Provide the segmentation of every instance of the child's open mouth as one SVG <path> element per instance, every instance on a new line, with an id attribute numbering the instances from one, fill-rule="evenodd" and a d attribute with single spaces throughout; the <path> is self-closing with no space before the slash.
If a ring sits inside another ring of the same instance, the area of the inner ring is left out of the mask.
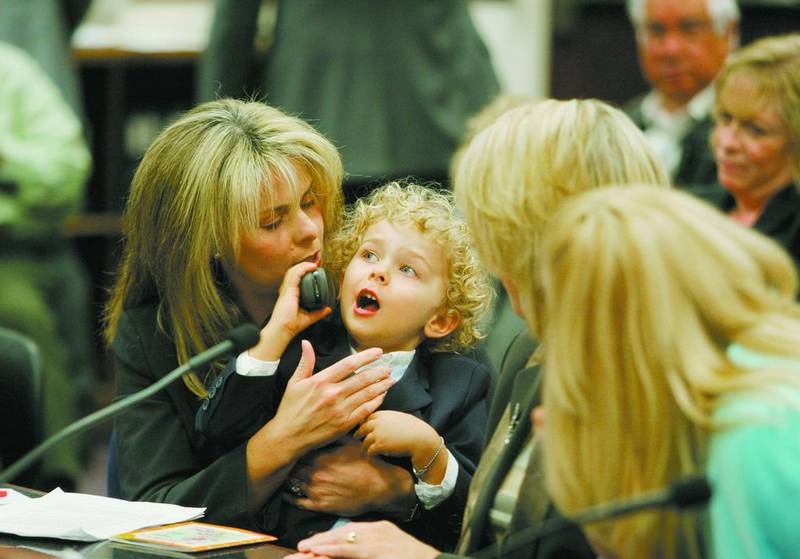
<path id="1" fill-rule="evenodd" d="M 355 302 L 356 311 L 363 311 L 362 314 L 373 313 L 377 312 L 380 308 L 380 303 L 376 294 L 368 289 L 364 289 L 359 292 Z"/>

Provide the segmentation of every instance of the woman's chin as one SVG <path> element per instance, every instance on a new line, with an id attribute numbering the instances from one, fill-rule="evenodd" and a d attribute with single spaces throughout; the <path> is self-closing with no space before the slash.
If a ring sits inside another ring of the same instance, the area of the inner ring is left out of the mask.
<path id="1" fill-rule="evenodd" d="M 728 176 L 720 176 L 719 181 L 722 186 L 733 195 L 735 196 L 747 193 L 750 188 L 748 184 L 736 178 Z"/>

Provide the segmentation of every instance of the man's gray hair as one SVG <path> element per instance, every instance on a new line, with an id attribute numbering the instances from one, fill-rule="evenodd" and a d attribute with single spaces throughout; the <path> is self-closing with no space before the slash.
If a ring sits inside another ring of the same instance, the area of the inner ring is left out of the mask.
<path id="1" fill-rule="evenodd" d="M 740 12 L 736 0 L 706 0 L 708 13 L 712 21 L 712 26 L 714 30 L 718 35 L 722 35 L 726 33 L 731 23 L 738 23 L 740 20 Z M 644 26 L 646 5 L 649 0 L 626 0 L 626 7 L 629 18 L 632 23 L 638 37 Z"/>

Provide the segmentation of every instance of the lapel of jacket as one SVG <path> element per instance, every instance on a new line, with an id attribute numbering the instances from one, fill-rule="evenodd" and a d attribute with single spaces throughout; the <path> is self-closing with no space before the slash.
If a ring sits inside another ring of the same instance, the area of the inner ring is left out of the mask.
<path id="1" fill-rule="evenodd" d="M 429 393 L 430 387 L 424 349 L 419 348 L 401 379 L 388 391 L 380 409 L 399 411 L 409 413 L 421 417 L 421 409 L 431 404 L 432 398 Z"/>
<path id="2" fill-rule="evenodd" d="M 340 321 L 333 319 L 330 323 L 324 324 L 320 324 L 312 333 L 311 339 L 315 354 L 315 360 L 314 373 L 318 372 L 332 365 L 350 354 L 351 349 L 346 331 Z"/>
<path id="3" fill-rule="evenodd" d="M 797 193 L 796 187 L 792 182 L 790 184 L 773 195 L 767 202 L 761 215 L 754 225 L 754 228 L 763 233 L 774 238 L 780 237 L 776 233 L 784 232 L 789 229 L 785 226 L 792 220 L 797 218 L 798 207 L 800 199 Z"/>
<path id="4" fill-rule="evenodd" d="M 717 180 L 716 163 L 709 143 L 709 139 L 713 126 L 713 120 L 709 115 L 700 120 L 692 120 L 692 126 L 681 141 L 681 157 L 675 175 L 675 181 L 678 186 L 714 184 Z"/>
<path id="5" fill-rule="evenodd" d="M 489 470 L 482 483 L 473 483 L 470 493 L 470 498 L 476 491 L 471 516 L 465 524 L 466 530 L 464 536 L 468 539 L 458 548 L 463 552 L 472 552 L 485 544 L 484 538 L 488 530 L 489 513 L 499 489 L 514 461 L 526 442 L 531 431 L 529 414 L 532 408 L 539 403 L 540 393 L 540 367 L 536 365 L 522 370 L 517 374 L 509 404 L 502 420 L 499 424 L 481 460 L 490 460 Z M 478 478 L 477 472 L 473 482 Z"/>
<path id="6" fill-rule="evenodd" d="M 623 112 L 627 114 L 636 125 L 639 128 L 643 130 L 645 126 L 642 109 L 642 103 L 647 94 L 646 93 L 633 98 L 622 105 Z"/>
<path id="7" fill-rule="evenodd" d="M 428 376 L 428 369 L 425 349 L 419 348 L 401 379 L 388 391 L 380 409 L 405 412 L 418 416 L 422 416 L 420 410 L 431 404 L 432 398 L 429 393 L 430 386 Z M 350 354 L 350 345 L 346 332 L 343 328 L 327 328 L 322 336 L 318 335 L 314 345 L 316 361 L 315 366 L 315 372 L 322 370 L 335 363 Z"/>

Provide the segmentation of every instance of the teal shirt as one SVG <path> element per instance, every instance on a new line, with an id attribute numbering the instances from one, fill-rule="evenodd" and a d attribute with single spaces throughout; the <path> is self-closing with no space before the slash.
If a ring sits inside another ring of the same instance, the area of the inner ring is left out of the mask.
<path id="1" fill-rule="evenodd" d="M 714 434 L 709 448 L 708 476 L 714 490 L 710 506 L 712 542 L 715 557 L 728 559 L 747 558 L 769 559 L 800 556 L 800 407 L 800 388 L 785 387 L 786 400 L 770 395 L 760 398 L 756 396 L 741 396 L 731 399 L 718 410 L 715 420 L 742 419 L 745 423 Z M 729 357 L 742 367 L 786 366 L 800 373 L 800 361 L 763 356 L 734 345 L 729 349 Z"/>
<path id="2" fill-rule="evenodd" d="M 81 124 L 56 87 L 33 60 L 22 51 L 6 43 L 0 43 L 0 238 L 3 242 L 45 240 L 60 233 L 65 218 L 79 209 L 83 199 L 86 181 L 91 167 L 91 157 L 82 133 Z"/>

